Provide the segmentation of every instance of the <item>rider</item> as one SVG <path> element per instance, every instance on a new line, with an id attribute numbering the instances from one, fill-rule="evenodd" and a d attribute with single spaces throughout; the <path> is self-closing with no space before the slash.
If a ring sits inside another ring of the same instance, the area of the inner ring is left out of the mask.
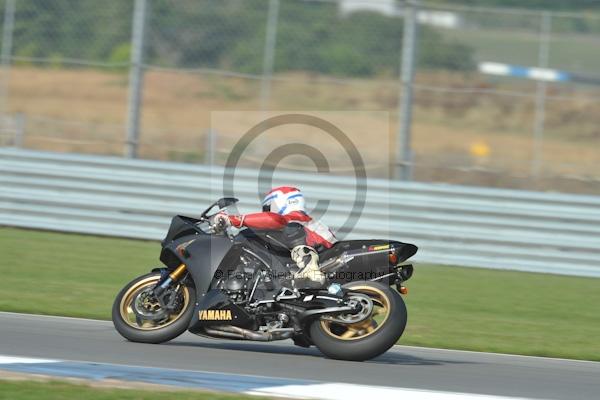
<path id="1" fill-rule="evenodd" d="M 318 266 L 319 257 L 316 249 L 330 248 L 337 240 L 334 234 L 326 225 L 310 217 L 305 210 L 305 201 L 302 192 L 297 188 L 289 186 L 275 187 L 267 193 L 262 203 L 263 212 L 243 215 L 228 215 L 222 212 L 215 217 L 215 224 L 223 227 L 232 226 L 239 228 L 245 227 L 263 230 L 281 230 L 290 250 L 292 259 L 300 270 L 293 275 L 294 280 L 303 282 L 308 286 L 322 286 L 325 282 L 325 276 Z"/>

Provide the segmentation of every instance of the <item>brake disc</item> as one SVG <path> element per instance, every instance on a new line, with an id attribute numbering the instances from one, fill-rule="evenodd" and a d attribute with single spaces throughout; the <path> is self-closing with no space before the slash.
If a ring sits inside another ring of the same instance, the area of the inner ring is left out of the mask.
<path id="1" fill-rule="evenodd" d="M 160 321 L 168 317 L 167 311 L 162 308 L 159 302 L 150 291 L 144 290 L 135 297 L 132 309 L 137 319 L 145 320 Z"/>

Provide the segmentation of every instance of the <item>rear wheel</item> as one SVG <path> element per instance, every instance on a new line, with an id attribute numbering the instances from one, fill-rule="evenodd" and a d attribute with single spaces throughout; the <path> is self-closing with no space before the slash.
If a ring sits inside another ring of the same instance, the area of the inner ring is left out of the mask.
<path id="1" fill-rule="evenodd" d="M 326 317 L 314 321 L 309 328 L 312 341 L 326 356 L 336 359 L 359 361 L 370 359 L 382 354 L 395 344 L 401 336 L 405 328 L 407 320 L 407 312 L 404 302 L 399 293 L 387 286 L 374 282 L 353 282 L 343 287 L 350 292 L 350 299 L 361 304 L 361 312 L 355 315 L 339 316 L 333 320 Z"/>
<path id="2" fill-rule="evenodd" d="M 168 290 L 163 298 L 164 302 L 169 305 L 167 309 L 163 308 L 153 294 L 153 289 L 161 277 L 160 273 L 149 273 L 133 280 L 122 289 L 115 299 L 112 310 L 112 318 L 115 328 L 122 336 L 131 341 L 147 343 L 159 343 L 171 340 L 186 331 L 191 320 L 194 308 L 195 290 L 193 284 L 183 282 Z"/>

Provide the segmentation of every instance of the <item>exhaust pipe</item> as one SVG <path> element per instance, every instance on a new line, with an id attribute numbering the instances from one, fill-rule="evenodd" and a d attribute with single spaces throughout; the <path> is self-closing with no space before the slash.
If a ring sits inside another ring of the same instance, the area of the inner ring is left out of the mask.
<path id="1" fill-rule="evenodd" d="M 323 261 L 320 265 L 320 270 L 325 273 L 330 273 L 335 271 L 343 267 L 348 265 L 348 263 L 356 258 L 369 257 L 379 256 L 385 254 L 396 254 L 396 249 L 392 248 L 385 248 L 387 249 L 367 251 L 361 249 L 355 250 L 351 250 L 345 251 L 337 257 Z"/>
<path id="2" fill-rule="evenodd" d="M 205 327 L 204 330 L 208 335 L 235 339 L 257 341 L 265 341 L 281 340 L 291 338 L 294 333 L 293 329 L 281 331 L 262 332 L 245 329 L 236 326 L 228 325 L 211 328 Z"/>

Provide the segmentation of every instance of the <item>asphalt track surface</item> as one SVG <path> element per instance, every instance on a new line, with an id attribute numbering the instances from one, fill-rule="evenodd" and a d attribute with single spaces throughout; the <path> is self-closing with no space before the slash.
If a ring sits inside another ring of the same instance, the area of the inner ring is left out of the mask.
<path id="1" fill-rule="evenodd" d="M 600 399 L 600 363 L 555 359 L 397 346 L 380 357 L 367 362 L 348 362 L 325 359 L 316 348 L 306 349 L 294 346 L 289 342 L 260 343 L 206 339 L 188 333 L 167 344 L 151 345 L 127 342 L 113 329 L 112 322 L 69 318 L 5 313 L 0 313 L 0 354 L 6 355 L 104 363 L 264 376 L 275 378 L 301 379 L 324 382 L 334 382 L 476 394 L 545 399 Z"/>

